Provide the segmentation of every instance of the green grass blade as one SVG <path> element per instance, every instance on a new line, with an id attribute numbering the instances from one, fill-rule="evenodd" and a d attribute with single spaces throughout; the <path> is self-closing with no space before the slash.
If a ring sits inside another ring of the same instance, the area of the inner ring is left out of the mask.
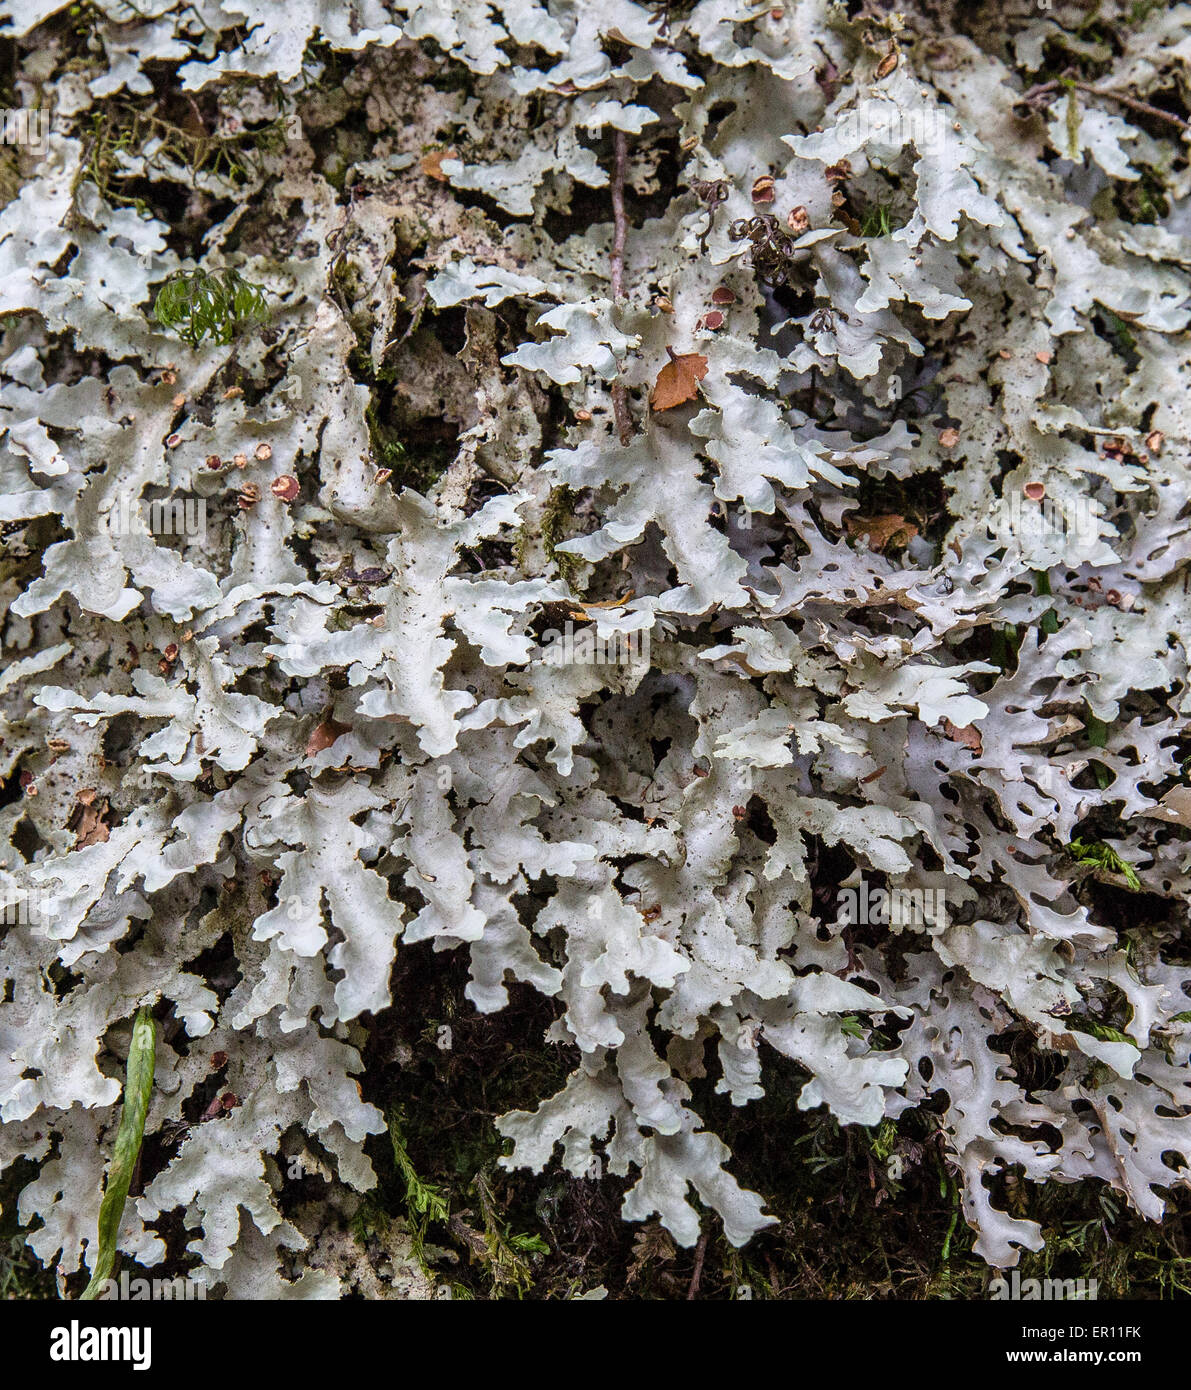
<path id="1" fill-rule="evenodd" d="M 141 1007 L 136 1016 L 128 1058 L 122 1110 L 98 1221 L 98 1255 L 91 1279 L 81 1296 L 82 1300 L 94 1300 L 114 1268 L 118 1233 L 128 1192 L 142 1144 L 146 1117 L 152 1093 L 155 1065 L 156 1029 L 150 1007 Z"/>

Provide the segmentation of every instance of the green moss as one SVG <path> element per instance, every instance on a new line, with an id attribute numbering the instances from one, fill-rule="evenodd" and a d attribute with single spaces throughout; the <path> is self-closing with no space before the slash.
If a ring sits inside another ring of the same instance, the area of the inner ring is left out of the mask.
<path id="1" fill-rule="evenodd" d="M 174 328 L 191 347 L 197 347 L 208 335 L 216 344 L 225 344 L 248 327 L 264 322 L 268 315 L 264 287 L 245 281 L 234 268 L 211 273 L 201 270 L 179 273 L 169 278 L 158 291 L 153 306 L 154 317 L 162 326 Z"/>
<path id="2" fill-rule="evenodd" d="M 574 1062 L 568 1049 L 529 1047 L 529 1038 L 539 1036 L 551 1017 L 549 1002 L 525 992 L 512 1009 L 496 1015 L 478 1015 L 463 994 L 468 977 L 465 959 L 450 960 L 419 947 L 401 951 L 393 979 L 395 1007 L 369 1042 L 367 1077 L 385 1076 L 389 1080 L 372 1099 L 385 1110 L 390 1130 L 373 1155 L 380 1179 L 375 1202 L 392 1217 L 406 1219 L 417 1232 L 423 1254 L 433 1247 L 451 1249 L 459 1259 L 451 1276 L 456 1297 L 487 1299 L 555 1296 L 574 1279 L 566 1256 L 556 1254 L 557 1238 L 545 1226 L 539 1192 L 547 1183 L 520 1173 L 514 1180 L 497 1163 L 507 1146 L 495 1126 L 495 1117 L 511 1109 L 527 1108 L 561 1088 Z M 380 1059 L 396 1054 L 403 1060 L 395 1069 Z M 452 1268 L 443 1264 L 432 1272 L 442 1279 Z M 565 1277 L 550 1266 L 566 1267 Z"/>
<path id="3" fill-rule="evenodd" d="M 15 198 L 20 191 L 21 183 L 18 154 L 14 148 L 9 146 L 0 146 L 0 207 L 5 206 Z"/>
<path id="4" fill-rule="evenodd" d="M 379 466 L 395 470 L 401 463 L 405 456 L 405 447 L 392 429 L 380 420 L 376 405 L 374 401 L 366 407 L 365 416 L 369 431 L 374 457 Z"/>
<path id="5" fill-rule="evenodd" d="M 893 230 L 889 205 L 882 203 L 871 206 L 865 211 L 861 220 L 861 236 L 867 238 L 890 236 Z"/>
<path id="6" fill-rule="evenodd" d="M 1163 180 L 1147 167 L 1142 166 L 1139 179 L 1129 182 L 1123 182 L 1114 190 L 1118 204 L 1125 219 L 1138 224 L 1154 224 L 1169 215 L 1170 205 Z"/>
<path id="7" fill-rule="evenodd" d="M 1097 872 L 1109 876 L 1111 881 L 1121 877 L 1132 892 L 1142 892 L 1142 884 L 1133 866 L 1125 860 L 1108 844 L 1097 841 L 1087 841 L 1076 839 L 1066 846 L 1067 852 L 1079 863 L 1093 867 Z"/>
<path id="8" fill-rule="evenodd" d="M 506 1011 L 479 1016 L 465 998 L 466 961 L 455 961 L 445 972 L 427 947 L 402 950 L 394 976 L 394 1007 L 371 1042 L 366 1077 L 388 1076 L 385 1093 L 374 1097 L 391 1117 L 399 1108 L 400 1157 L 390 1138 L 375 1155 L 382 1182 L 376 1200 L 395 1218 L 418 1217 L 419 1194 L 430 1190 L 448 1206 L 448 1217 L 429 1224 L 427 1242 L 456 1251 L 457 1272 L 438 1266 L 435 1275 L 454 1279 L 456 1297 L 566 1299 L 603 1283 L 612 1299 L 687 1299 L 696 1267 L 697 1252 L 679 1248 L 657 1222 L 626 1225 L 619 1210 L 628 1182 L 606 1174 L 598 1182 L 561 1173 L 504 1175 L 496 1162 L 506 1146 L 493 1121 L 507 1110 L 530 1108 L 561 1088 L 575 1061 L 570 1049 L 532 1046 L 554 1014 L 550 1001 L 516 988 Z M 935 1105 L 926 1103 L 872 1129 L 840 1125 L 823 1110 L 800 1111 L 797 1102 L 807 1075 L 794 1064 L 778 1057 L 767 1071 L 765 1096 L 744 1108 L 733 1107 L 708 1078 L 694 1082 L 695 1102 L 734 1154 L 729 1168 L 743 1185 L 760 1193 L 779 1223 L 738 1251 L 726 1242 L 717 1219 L 704 1215 L 706 1242 L 697 1290 L 698 1299 L 987 1299 L 993 1272 L 974 1251 Z M 1021 1256 L 1021 1278 L 1096 1278 L 1102 1297 L 1156 1298 L 1183 1296 L 1191 1285 L 1190 1196 L 1180 1193 L 1161 1227 L 1142 1220 L 1104 1183 L 1034 1184 L 1009 1171 L 991 1179 L 994 1205 L 1042 1225 L 1047 1248 Z M 450 1028 L 450 1047 L 441 1046 L 443 1027 Z"/>
<path id="9" fill-rule="evenodd" d="M 577 557 L 565 552 L 558 552 L 557 546 L 570 537 L 576 497 L 574 493 L 568 486 L 560 486 L 552 490 L 543 509 L 541 521 L 541 538 L 546 555 L 556 565 L 562 578 L 573 588 L 582 572 L 583 562 Z"/>
<path id="10" fill-rule="evenodd" d="M 398 489 L 406 486 L 426 494 L 455 458 L 455 447 L 452 442 L 435 439 L 415 441 L 404 438 L 388 417 L 397 372 L 390 368 L 377 369 L 361 341 L 348 360 L 354 378 L 370 388 L 370 401 L 364 412 L 376 466 L 392 471 L 392 485 Z"/>
<path id="11" fill-rule="evenodd" d="M 331 277 L 333 284 L 341 293 L 346 304 L 350 306 L 362 295 L 364 290 L 359 269 L 354 262 L 345 256 L 340 256 L 334 262 L 331 269 Z M 374 374 L 372 362 L 365 349 L 367 340 L 361 329 L 352 325 L 359 345 L 355 364 L 370 377 Z"/>
<path id="12" fill-rule="evenodd" d="M 22 1188 L 37 1177 L 37 1164 L 25 1159 L 18 1159 L 0 1178 L 0 1299 L 51 1299 L 58 1296 L 52 1271 L 43 1268 L 25 1242 L 26 1232 L 18 1225 L 16 1212 L 18 1196 Z"/>
<path id="13" fill-rule="evenodd" d="M 147 211 L 142 199 L 125 195 L 122 186 L 128 176 L 121 172 L 121 156 L 139 154 L 151 140 L 155 148 L 154 157 L 179 164 L 195 176 L 202 174 L 242 183 L 259 170 L 259 155 L 280 150 L 286 141 L 286 119 L 283 114 L 258 129 L 217 135 L 185 129 L 160 115 L 124 101 L 108 100 L 88 116 L 84 159 L 72 185 L 75 203 L 71 213 L 77 217 L 77 193 L 83 182 L 91 182 L 106 201 Z M 280 90 L 268 82 L 264 85 L 281 105 Z"/>

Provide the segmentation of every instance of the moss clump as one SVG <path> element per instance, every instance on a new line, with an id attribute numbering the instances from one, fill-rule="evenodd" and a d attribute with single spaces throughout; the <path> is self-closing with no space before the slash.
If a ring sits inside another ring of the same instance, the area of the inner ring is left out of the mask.
<path id="1" fill-rule="evenodd" d="M 0 1299 L 8 1300 L 31 1299 L 51 1299 L 58 1296 L 52 1270 L 43 1267 L 25 1241 L 27 1234 L 17 1221 L 17 1202 L 20 1190 L 37 1176 L 37 1166 L 29 1160 L 19 1158 L 3 1175 L 0 1181 Z"/>
<path id="2" fill-rule="evenodd" d="M 191 347 L 198 347 L 209 335 L 215 344 L 226 344 L 238 333 L 252 325 L 264 322 L 268 314 L 264 287 L 246 281 L 235 269 L 208 272 L 200 270 L 175 274 L 160 287 L 153 308 L 154 317 L 162 326 L 174 328 Z"/>
<path id="3" fill-rule="evenodd" d="M 83 181 L 92 183 L 106 202 L 134 206 L 140 213 L 149 211 L 142 200 L 125 192 L 124 186 L 131 176 L 123 168 L 123 156 L 137 156 L 151 144 L 154 162 L 183 167 L 190 175 L 224 179 L 234 184 L 244 184 L 259 171 L 260 155 L 281 150 L 287 138 L 287 119 L 283 114 L 257 128 L 216 135 L 197 127 L 192 113 L 180 125 L 157 110 L 151 111 L 124 101 L 109 100 L 89 116 L 84 160 L 74 184 L 77 214 L 77 192 Z M 278 107 L 284 99 L 275 84 L 265 84 Z"/>
<path id="4" fill-rule="evenodd" d="M 551 492 L 542 513 L 541 526 L 541 538 L 546 555 L 557 567 L 562 578 L 573 588 L 582 571 L 582 561 L 574 555 L 564 552 L 558 552 L 557 546 L 570 537 L 576 497 L 572 489 L 564 485 L 554 488 Z"/>
<path id="5" fill-rule="evenodd" d="M 392 485 L 398 490 L 407 486 L 425 494 L 438 481 L 455 457 L 456 447 L 452 441 L 438 438 L 415 440 L 405 437 L 391 421 L 391 407 L 397 374 L 392 368 L 378 368 L 361 343 L 351 354 L 349 363 L 353 376 L 370 389 L 370 399 L 365 414 L 374 460 L 379 468 L 388 469 L 392 475 Z"/>
<path id="6" fill-rule="evenodd" d="M 894 1299 L 983 1301 L 995 1274 L 974 1251 L 936 1109 L 925 1104 L 877 1127 L 841 1126 L 824 1111 L 800 1112 L 796 1102 L 807 1077 L 795 1064 L 778 1058 L 766 1080 L 767 1094 L 742 1112 L 706 1082 L 694 1083 L 709 1124 L 733 1149 L 732 1171 L 743 1185 L 761 1193 L 779 1223 L 738 1251 L 725 1240 L 717 1220 L 705 1215 L 703 1249 L 680 1249 L 657 1221 L 629 1226 L 619 1216 L 627 1181 L 606 1175 L 597 1181 L 562 1173 L 505 1175 L 496 1162 L 505 1147 L 493 1121 L 508 1109 L 527 1108 L 562 1086 L 571 1060 L 560 1047 L 545 1055 L 528 1045 L 551 1020 L 549 1002 L 515 987 L 509 1008 L 497 1015 L 478 1015 L 462 995 L 467 973 L 461 960 L 445 973 L 422 947 L 403 951 L 394 976 L 395 1007 L 383 1016 L 369 1046 L 367 1076 L 381 1079 L 391 1132 L 374 1154 L 381 1177 L 376 1210 L 421 1226 L 427 1268 L 451 1281 L 456 1298 L 562 1300 L 603 1285 L 612 1299 L 706 1300 Z M 1008 1171 L 993 1181 L 993 1203 L 1042 1225 L 1046 1247 L 1021 1256 L 1021 1278 L 1097 1279 L 1100 1298 L 1160 1299 L 1191 1294 L 1191 1198 L 1182 1195 L 1160 1227 L 1141 1219 L 1101 1182 L 1040 1186 Z M 392 1144 L 394 1114 L 401 1148 Z"/>

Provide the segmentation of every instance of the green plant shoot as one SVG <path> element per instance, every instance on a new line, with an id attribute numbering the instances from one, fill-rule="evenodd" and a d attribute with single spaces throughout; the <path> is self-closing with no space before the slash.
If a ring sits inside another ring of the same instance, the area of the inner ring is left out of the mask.
<path id="1" fill-rule="evenodd" d="M 200 270 L 173 276 L 159 290 L 154 303 L 154 318 L 164 327 L 175 328 L 190 347 L 197 347 L 208 336 L 217 344 L 227 344 L 241 329 L 267 320 L 268 310 L 263 287 L 246 281 L 234 268 L 212 273 Z"/>
<path id="2" fill-rule="evenodd" d="M 155 1067 L 156 1028 L 149 1006 L 138 1010 L 134 1023 L 126 1070 L 122 1109 L 112 1158 L 108 1171 L 98 1222 L 98 1254 L 90 1282 L 80 1297 L 84 1300 L 93 1300 L 112 1273 L 115 1264 L 117 1238 L 128 1192 L 141 1148 L 146 1118 L 152 1092 Z"/>

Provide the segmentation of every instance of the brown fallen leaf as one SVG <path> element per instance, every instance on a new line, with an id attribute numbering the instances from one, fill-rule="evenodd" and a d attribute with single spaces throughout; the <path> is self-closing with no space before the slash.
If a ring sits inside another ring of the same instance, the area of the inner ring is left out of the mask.
<path id="1" fill-rule="evenodd" d="M 454 149 L 445 149 L 432 152 L 422 157 L 420 163 L 421 171 L 427 176 L 439 182 L 447 182 L 447 177 L 443 172 L 441 166 L 443 159 L 455 159 L 458 155 Z"/>
<path id="2" fill-rule="evenodd" d="M 703 354 L 693 353 L 676 355 L 671 352 L 671 359 L 660 371 L 650 395 L 650 405 L 654 411 L 662 411 L 674 408 L 695 398 L 698 393 L 698 383 L 706 376 L 708 369 L 708 359 Z"/>
<path id="3" fill-rule="evenodd" d="M 109 812 L 109 802 L 107 798 L 97 799 L 95 790 L 87 787 L 78 793 L 75 805 L 67 821 L 67 828 L 76 834 L 75 849 L 108 842 L 110 835 L 110 827 L 105 818 Z"/>
<path id="4" fill-rule="evenodd" d="M 1191 788 L 1179 785 L 1168 790 L 1157 805 L 1139 813 L 1148 817 L 1191 828 Z"/>
<path id="5" fill-rule="evenodd" d="M 871 550 L 881 552 L 894 543 L 901 547 L 918 535 L 918 527 L 900 514 L 888 514 L 874 517 L 847 516 L 844 523 L 850 534 L 857 537 L 866 536 Z"/>
<path id="6" fill-rule="evenodd" d="M 949 739 L 965 746 L 979 754 L 983 754 L 982 738 L 979 730 L 974 725 L 962 726 L 956 726 L 948 720 L 944 718 L 943 725 L 944 732 Z"/>
<path id="7" fill-rule="evenodd" d="M 569 608 L 569 614 L 572 618 L 585 619 L 589 618 L 590 613 L 596 610 L 611 610 L 621 607 L 634 597 L 634 590 L 630 589 L 620 597 L 601 601 L 583 602 L 576 600 L 571 600 Z"/>
<path id="8" fill-rule="evenodd" d="M 678 1254 L 676 1248 L 669 1235 L 655 1222 L 644 1227 L 634 1235 L 632 1256 L 626 1279 L 626 1287 L 630 1287 L 648 1270 L 656 1270 L 658 1265 L 672 1263 Z"/>
<path id="9" fill-rule="evenodd" d="M 833 220 L 845 226 L 852 236 L 860 236 L 862 232 L 861 223 L 845 208 L 846 199 L 843 194 L 837 192 L 831 196 L 835 210 L 832 215 Z"/>
<path id="10" fill-rule="evenodd" d="M 312 757 L 323 750 L 331 746 L 340 736 L 348 732 L 350 727 L 329 718 L 317 725 L 309 737 L 305 751 L 306 757 Z"/>

